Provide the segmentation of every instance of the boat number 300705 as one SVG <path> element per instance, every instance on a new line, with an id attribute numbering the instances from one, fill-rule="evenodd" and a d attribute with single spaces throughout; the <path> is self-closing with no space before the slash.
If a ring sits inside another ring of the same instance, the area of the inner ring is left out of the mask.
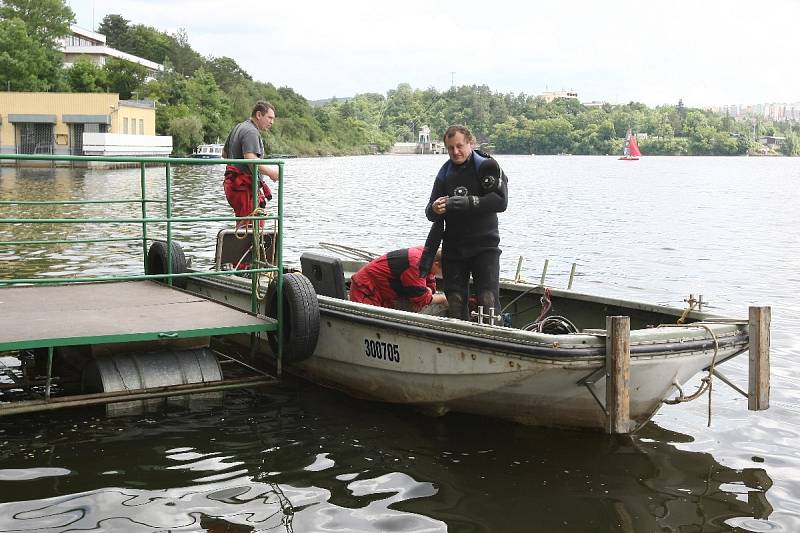
<path id="1" fill-rule="evenodd" d="M 400 359 L 399 346 L 395 344 L 372 340 L 368 339 L 364 339 L 365 349 L 365 353 L 367 357 L 372 357 L 377 359 L 381 359 L 399 363 Z"/>

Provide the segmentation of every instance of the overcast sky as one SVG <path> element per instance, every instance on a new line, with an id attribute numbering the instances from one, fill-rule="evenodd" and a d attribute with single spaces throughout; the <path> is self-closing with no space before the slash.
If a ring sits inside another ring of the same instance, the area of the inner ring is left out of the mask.
<path id="1" fill-rule="evenodd" d="M 547 90 L 576 90 L 581 101 L 642 102 L 652 106 L 683 100 L 685 105 L 695 107 L 728 104 L 800 101 L 799 30 L 800 0 L 772 0 L 763 4 L 736 0 L 653 0 L 640 2 L 611 0 L 538 1 L 364 0 L 225 1 L 217 0 L 67 0 L 81 28 L 96 29 L 105 14 L 119 14 L 134 24 L 145 24 L 170 33 L 184 27 L 193 48 L 203 55 L 230 56 L 257 80 L 290 87 L 310 100 L 374 92 L 383 94 L 404 82 L 416 89 L 434 88 L 441 91 L 453 85 L 486 85 L 496 92 L 536 95 Z"/>

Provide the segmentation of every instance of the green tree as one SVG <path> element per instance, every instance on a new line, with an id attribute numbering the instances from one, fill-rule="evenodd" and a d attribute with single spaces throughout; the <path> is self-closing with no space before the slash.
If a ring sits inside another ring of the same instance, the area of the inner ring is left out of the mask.
<path id="1" fill-rule="evenodd" d="M 105 69 L 96 65 L 87 59 L 81 58 L 73 64 L 71 68 L 67 69 L 67 73 L 66 77 L 68 82 L 70 91 L 74 92 L 93 93 L 104 92 L 108 90 L 108 81 L 107 74 Z"/>
<path id="2" fill-rule="evenodd" d="M 176 71 L 181 74 L 189 76 L 193 74 L 197 69 L 202 67 L 206 63 L 201 55 L 192 49 L 188 41 L 188 36 L 184 28 L 179 28 L 177 32 L 170 37 L 172 41 L 167 54 L 173 64 Z"/>
<path id="3" fill-rule="evenodd" d="M 0 19 L 10 20 L 15 18 L 21 20 L 26 26 L 28 35 L 45 47 L 54 50 L 58 48 L 60 39 L 70 34 L 70 26 L 75 18 L 74 12 L 65 4 L 64 0 L 3 0 L 0 4 Z"/>
<path id="4" fill-rule="evenodd" d="M 130 99 L 134 92 L 138 91 L 142 88 L 148 72 L 146 68 L 140 65 L 125 60 L 114 58 L 108 58 L 104 66 L 104 69 L 107 80 L 107 87 L 109 91 L 119 93 L 120 99 Z M 142 95 L 137 95 L 140 99 Z"/>
<path id="5" fill-rule="evenodd" d="M 206 68 L 213 76 L 218 86 L 226 93 L 240 86 L 244 81 L 252 81 L 252 77 L 245 71 L 232 59 L 228 57 L 210 58 L 206 63 Z"/>
<path id="6" fill-rule="evenodd" d="M 196 70 L 193 76 L 186 81 L 183 93 L 183 101 L 189 108 L 194 110 L 196 115 L 200 118 L 203 130 L 203 136 L 206 140 L 213 141 L 225 138 L 232 124 L 229 114 L 229 105 L 224 94 L 217 85 L 212 75 L 206 69 L 201 68 Z"/>
<path id="7" fill-rule="evenodd" d="M 37 41 L 28 35 L 25 25 L 18 19 L 0 20 L 0 90 L 33 91 L 47 91 L 53 86 L 49 81 L 40 77 L 40 65 L 47 63 L 48 59 L 46 51 Z"/>
<path id="8" fill-rule="evenodd" d="M 104 17 L 98 28 L 98 32 L 106 36 L 106 44 L 111 47 L 123 51 L 129 48 L 129 36 L 130 28 L 129 21 L 118 14 L 109 14 Z"/>
<path id="9" fill-rule="evenodd" d="M 171 119 L 166 132 L 173 137 L 173 151 L 182 154 L 187 154 L 191 153 L 194 147 L 203 141 L 203 125 L 201 119 L 196 116 L 182 116 Z"/>
<path id="10" fill-rule="evenodd" d="M 782 154 L 789 156 L 796 156 L 800 155 L 800 137 L 797 133 L 789 132 L 786 136 L 786 140 L 781 148 Z"/>
<path id="11" fill-rule="evenodd" d="M 160 64 L 164 63 L 171 49 L 174 45 L 174 40 L 165 33 L 148 26 L 140 25 L 134 25 L 129 28 L 124 46 L 120 50 L 149 60 Z"/>
<path id="12" fill-rule="evenodd" d="M 44 91 L 60 90 L 66 88 L 62 69 L 63 57 L 59 49 L 59 39 L 69 34 L 71 21 L 75 18 L 73 12 L 64 4 L 63 0 L 3 0 L 0 4 L 0 68 L 0 83 L 15 90 Z"/>
<path id="13" fill-rule="evenodd" d="M 572 147 L 572 142 L 571 133 L 573 128 L 566 118 L 561 117 L 557 118 L 536 120 L 532 121 L 531 127 L 533 134 L 533 144 L 532 142 L 533 153 L 540 154 L 548 154 L 571 153 Z"/>

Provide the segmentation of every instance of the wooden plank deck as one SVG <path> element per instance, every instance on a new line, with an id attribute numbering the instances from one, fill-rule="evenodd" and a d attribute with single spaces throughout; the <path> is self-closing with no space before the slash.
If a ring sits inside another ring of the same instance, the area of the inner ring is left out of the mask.
<path id="1" fill-rule="evenodd" d="M 178 338 L 262 331 L 275 328 L 275 321 L 254 316 L 249 313 L 151 281 L 131 281 L 125 282 L 67 284 L 54 286 L 0 287 L 0 351 L 16 349 Z"/>

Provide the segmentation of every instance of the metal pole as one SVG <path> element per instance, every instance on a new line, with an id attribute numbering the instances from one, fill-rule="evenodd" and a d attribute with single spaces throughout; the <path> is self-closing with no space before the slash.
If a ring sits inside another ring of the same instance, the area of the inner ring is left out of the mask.
<path id="1" fill-rule="evenodd" d="M 52 373 L 53 359 L 54 349 L 51 345 L 48 349 L 47 374 L 46 382 L 45 395 L 45 399 L 49 401 L 50 397 L 52 380 Z"/>
<path id="2" fill-rule="evenodd" d="M 144 163 L 140 163 L 140 181 L 141 197 L 142 227 L 142 243 L 144 263 L 144 268 L 145 274 L 147 267 L 147 223 L 146 190 L 145 167 Z"/>
<path id="3" fill-rule="evenodd" d="M 7 415 L 51 410 L 74 407 L 138 400 L 212 392 L 238 388 L 257 386 L 276 382 L 273 378 L 261 377 L 252 377 L 204 383 L 187 384 L 171 386 L 157 387 L 132 391 L 119 391 L 58 397 L 48 400 L 37 400 L 13 402 L 0 405 L 0 416 Z"/>
<path id="4" fill-rule="evenodd" d="M 170 164 L 168 162 L 165 167 L 166 189 L 166 207 L 167 229 L 167 273 L 169 276 L 167 279 L 168 285 L 173 286 L 173 279 L 171 275 L 173 274 L 172 264 L 173 260 L 172 247 L 172 197 Z"/>
<path id="5" fill-rule="evenodd" d="M 515 279 L 516 283 L 521 281 L 521 270 L 523 262 L 523 256 L 519 256 L 519 257 L 516 270 Z"/>
<path id="6" fill-rule="evenodd" d="M 540 286 L 544 286 L 549 260 L 545 259 L 541 276 L 540 282 Z"/>
<path id="7" fill-rule="evenodd" d="M 278 379 L 282 374 L 282 363 L 284 343 L 283 342 L 283 336 L 285 329 L 283 307 L 282 303 L 283 299 L 284 284 L 283 271 L 283 231 L 284 199 L 285 179 L 283 163 L 279 163 L 278 197 L 278 212 L 277 223 L 278 229 L 276 237 L 277 241 L 276 264 L 278 271 L 276 278 L 278 283 L 277 294 L 279 304 L 277 309 L 278 329 L 278 349 L 276 371 Z"/>
<path id="8" fill-rule="evenodd" d="M 572 289 L 574 277 L 576 270 L 576 263 L 573 262 L 572 265 L 569 278 L 568 285 L 567 289 L 570 290 Z"/>

